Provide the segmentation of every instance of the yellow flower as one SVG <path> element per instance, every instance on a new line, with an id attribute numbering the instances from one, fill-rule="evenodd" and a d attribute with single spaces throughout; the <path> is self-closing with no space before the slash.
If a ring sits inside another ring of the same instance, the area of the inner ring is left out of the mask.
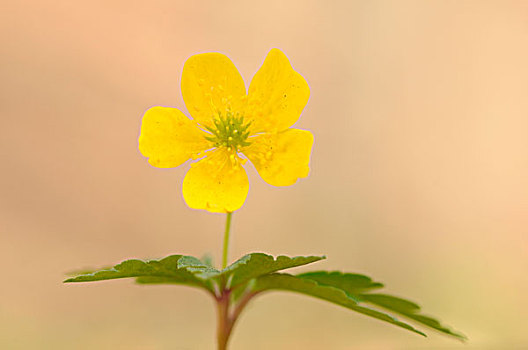
<path id="1" fill-rule="evenodd" d="M 301 75 L 294 71 L 285 55 L 279 49 L 272 49 L 251 82 L 247 94 L 243 79 L 229 58 L 219 53 L 207 53 L 191 56 L 184 65 L 181 84 L 183 99 L 193 120 L 189 119 L 178 108 L 154 107 L 146 111 L 142 121 L 139 148 L 151 165 L 161 168 L 170 168 L 178 166 L 190 159 L 199 161 L 193 164 L 183 180 L 183 195 L 188 207 L 223 213 L 235 211 L 243 205 L 249 190 L 248 176 L 242 166 L 248 158 L 266 182 L 275 186 L 287 186 L 308 175 L 313 136 L 309 131 L 290 128 L 298 119 L 308 100 L 310 91 L 307 83 Z M 242 153 L 247 159 L 240 158 Z"/>

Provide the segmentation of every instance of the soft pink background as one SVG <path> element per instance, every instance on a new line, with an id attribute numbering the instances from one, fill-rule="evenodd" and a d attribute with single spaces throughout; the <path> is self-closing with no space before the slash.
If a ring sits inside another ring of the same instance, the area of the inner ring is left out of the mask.
<path id="1" fill-rule="evenodd" d="M 225 53 L 233 60 L 248 83 L 270 49 L 280 47 L 310 84 L 312 96 L 297 126 L 312 130 L 316 137 L 310 177 L 287 189 L 268 186 L 250 168 L 251 190 L 246 204 L 234 217 L 232 259 L 252 251 L 292 255 L 327 253 L 328 259 L 314 267 L 366 273 L 385 283 L 389 292 L 416 300 L 430 313 L 465 332 L 471 338 L 468 346 L 431 332 L 427 339 L 318 300 L 286 293 L 264 295 L 245 312 L 232 340 L 232 349 L 517 349 L 527 348 L 528 288 L 528 7 L 526 1 L 237 1 L 3 1 L 0 25 L 0 177 L 0 256 L 2 261 L 0 293 L 0 349 L 214 349 L 215 316 L 212 299 L 187 287 L 146 287 L 123 281 L 77 285 L 61 285 L 65 272 L 77 268 L 106 265 L 129 257 L 152 258 L 176 253 L 220 255 L 224 217 L 186 208 L 179 188 L 188 165 L 170 171 L 151 168 L 136 148 L 142 112 L 152 105 L 171 105 L 184 109 L 179 84 L 183 63 L 192 54 L 214 51 Z"/>

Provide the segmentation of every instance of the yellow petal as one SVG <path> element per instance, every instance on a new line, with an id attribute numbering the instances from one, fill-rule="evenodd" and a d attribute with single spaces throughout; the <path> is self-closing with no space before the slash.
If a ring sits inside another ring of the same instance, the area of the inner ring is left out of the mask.
<path id="1" fill-rule="evenodd" d="M 139 150 L 144 156 L 149 158 L 149 163 L 155 167 L 164 168 L 169 168 L 178 166 L 189 159 L 194 155 L 203 151 L 210 147 L 211 143 L 204 138 L 208 135 L 201 130 L 188 118 L 183 113 L 177 109 L 157 106 L 147 110 L 142 120 L 141 132 L 139 139 Z"/>
<path id="2" fill-rule="evenodd" d="M 236 67 L 228 57 L 219 53 L 205 53 L 192 56 L 186 62 L 183 69 L 181 85 L 182 93 L 187 109 L 193 118 L 202 125 L 211 127 L 213 117 L 218 117 L 218 111 L 224 115 L 225 111 L 229 109 L 234 113 L 243 111 L 246 101 L 246 90 L 244 82 Z"/>
<path id="3" fill-rule="evenodd" d="M 263 180 L 272 185 L 277 186 L 288 186 L 294 184 L 298 179 L 308 176 L 311 151 L 314 139 L 312 133 L 306 130 L 294 129 L 290 129 L 276 134 L 262 134 L 258 136 L 249 138 L 251 145 L 241 150 L 255 166 Z"/>
<path id="4" fill-rule="evenodd" d="M 262 66 L 255 75 L 249 87 L 247 113 L 253 121 L 251 129 L 253 133 L 266 131 L 271 132 L 282 131 L 293 125 L 298 119 L 309 98 L 310 91 L 307 83 L 303 77 L 292 68 L 286 56 L 279 49 L 272 49 L 267 56 Z"/>
<path id="5" fill-rule="evenodd" d="M 245 201 L 249 190 L 249 184 L 248 177 L 245 171 L 238 161 L 234 161 L 230 158 L 230 154 L 223 147 L 210 153 L 207 157 L 192 165 L 185 177 L 183 183 L 183 196 L 187 204 L 190 208 L 207 210 L 211 212 L 219 212 L 221 213 L 232 212 L 240 208 Z"/>

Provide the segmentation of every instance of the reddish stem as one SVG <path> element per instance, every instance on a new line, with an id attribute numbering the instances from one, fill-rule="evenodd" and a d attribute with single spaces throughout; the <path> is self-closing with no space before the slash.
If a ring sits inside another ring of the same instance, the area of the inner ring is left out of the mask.
<path id="1" fill-rule="evenodd" d="M 254 292 L 245 294 L 234 307 L 232 313 L 230 313 L 230 302 L 231 290 L 223 290 L 220 295 L 216 297 L 218 314 L 217 342 L 218 346 L 218 350 L 227 350 L 227 345 L 235 323 L 242 312 L 248 303 L 257 293 Z"/>
<path id="2" fill-rule="evenodd" d="M 229 291 L 223 291 L 221 295 L 217 299 L 218 321 L 217 336 L 218 350 L 227 350 L 227 344 L 229 339 L 230 331 L 231 326 L 229 325 L 230 321 L 229 312 L 229 303 L 230 295 Z"/>

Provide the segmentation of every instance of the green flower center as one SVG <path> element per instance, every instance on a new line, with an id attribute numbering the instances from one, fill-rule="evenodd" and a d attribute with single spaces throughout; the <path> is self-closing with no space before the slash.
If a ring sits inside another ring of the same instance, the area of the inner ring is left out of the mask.
<path id="1" fill-rule="evenodd" d="M 244 124 L 244 118 L 238 113 L 234 114 L 230 111 L 227 111 L 223 116 L 221 112 L 218 112 L 218 117 L 214 119 L 214 127 L 206 127 L 207 130 L 213 134 L 205 139 L 214 143 L 214 147 L 224 147 L 231 148 L 238 152 L 239 147 L 244 147 L 251 144 L 247 140 L 250 133 L 248 129 L 251 123 Z"/>

